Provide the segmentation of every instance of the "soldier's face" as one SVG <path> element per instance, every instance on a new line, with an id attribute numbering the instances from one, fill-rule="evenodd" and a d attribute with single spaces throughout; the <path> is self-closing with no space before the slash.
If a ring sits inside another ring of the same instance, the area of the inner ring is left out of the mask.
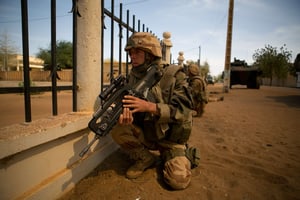
<path id="1" fill-rule="evenodd" d="M 133 48 L 129 50 L 129 54 L 131 61 L 133 67 L 136 67 L 141 65 L 144 64 L 145 60 L 145 53 L 144 51 L 140 49 Z"/>

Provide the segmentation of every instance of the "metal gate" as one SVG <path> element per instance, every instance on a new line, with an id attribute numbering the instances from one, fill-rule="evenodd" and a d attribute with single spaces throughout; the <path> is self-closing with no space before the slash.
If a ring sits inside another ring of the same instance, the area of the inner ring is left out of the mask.
<path id="1" fill-rule="evenodd" d="M 31 122 L 32 118 L 31 111 L 31 92 L 41 92 L 52 91 L 52 115 L 56 116 L 58 112 L 57 99 L 57 92 L 61 90 L 72 90 L 72 108 L 73 112 L 77 112 L 77 65 L 76 61 L 77 53 L 76 49 L 77 43 L 77 18 L 81 16 L 77 6 L 78 0 L 73 0 L 72 9 L 73 25 L 73 38 L 72 36 L 73 50 L 72 56 L 73 61 L 72 86 L 58 86 L 57 84 L 56 41 L 56 0 L 51 0 L 51 74 L 51 86 L 31 86 L 30 83 L 29 54 L 29 41 L 28 18 L 28 0 L 21 0 L 22 38 L 23 66 L 23 78 L 24 82 L 23 87 L 10 87 L 0 88 L 0 94 L 11 93 L 24 93 L 25 117 L 25 122 Z M 116 7 L 114 0 L 111 0 L 110 10 L 105 7 L 104 0 L 101 0 L 102 6 L 101 14 L 103 22 L 102 25 L 101 51 L 102 49 L 101 72 L 101 76 L 103 76 L 104 57 L 103 54 L 105 47 L 104 41 L 110 41 L 110 75 L 113 76 L 113 64 L 115 55 L 117 54 L 119 66 L 118 73 L 128 73 L 128 56 L 127 54 L 125 60 L 126 64 L 126 68 L 125 72 L 122 72 L 122 46 L 127 40 L 131 33 L 138 31 L 153 33 L 139 20 L 136 21 L 135 15 L 130 16 L 129 10 L 126 10 L 126 18 L 123 17 L 124 13 L 122 2 Z M 110 28 L 106 27 L 104 22 L 107 16 L 110 20 Z M 115 8 L 119 6 L 119 16 L 115 16 Z M 118 27 L 119 34 L 116 38 L 115 34 L 115 27 Z M 110 32 L 108 39 L 103 37 L 105 32 Z M 118 48 L 115 50 L 115 42 L 118 41 Z M 101 90 L 103 90 L 104 84 L 102 78 Z M 126 36 L 124 37 L 124 31 L 125 29 Z"/>

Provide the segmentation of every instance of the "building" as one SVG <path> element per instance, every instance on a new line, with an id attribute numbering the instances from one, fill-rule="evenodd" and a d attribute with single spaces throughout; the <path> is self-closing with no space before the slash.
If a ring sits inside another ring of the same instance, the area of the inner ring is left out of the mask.
<path id="1" fill-rule="evenodd" d="M 0 60 L 0 67 L 1 71 L 23 71 L 23 55 L 14 54 L 12 55 L 3 55 L 3 56 Z M 44 68 L 44 60 L 31 56 L 29 58 L 29 64 L 30 70 L 38 70 L 42 71 Z"/>

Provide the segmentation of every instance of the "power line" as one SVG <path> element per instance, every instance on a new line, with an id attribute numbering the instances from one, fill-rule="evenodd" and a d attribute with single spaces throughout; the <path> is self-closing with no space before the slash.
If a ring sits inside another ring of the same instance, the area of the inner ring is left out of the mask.
<path id="1" fill-rule="evenodd" d="M 20 17 L 19 19 L 4 21 L 0 21 L 0 24 L 17 23 L 21 22 L 21 21 Z M 29 19 L 30 22 L 35 21 L 36 21 L 50 20 L 50 18 L 52 17 L 42 17 L 38 18 L 33 18 Z M 72 16 L 71 12 L 70 14 L 59 15 L 55 17 L 60 18 L 65 17 Z"/>

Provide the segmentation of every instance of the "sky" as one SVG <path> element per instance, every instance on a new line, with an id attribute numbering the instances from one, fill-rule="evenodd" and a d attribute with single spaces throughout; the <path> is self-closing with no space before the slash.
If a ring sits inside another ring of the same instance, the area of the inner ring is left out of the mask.
<path id="1" fill-rule="evenodd" d="M 210 67 L 211 74 L 216 76 L 222 73 L 224 69 L 228 14 L 229 0 L 115 0 L 115 14 L 118 15 L 119 7 L 119 3 L 123 4 L 124 20 L 126 16 L 126 10 L 129 10 L 130 16 L 135 15 L 136 21 L 139 20 L 162 40 L 162 32 L 171 32 L 172 50 L 172 61 L 177 63 L 177 58 L 180 51 L 184 52 L 185 61 L 190 60 L 196 61 L 200 58 L 201 64 L 208 63 Z M 249 65 L 253 63 L 252 55 L 259 49 L 269 45 L 278 49 L 285 45 L 286 49 L 292 52 L 292 57 L 290 61 L 294 62 L 297 54 L 300 53 L 300 0 L 235 0 L 233 21 L 232 38 L 231 61 L 235 58 L 246 61 Z M 35 55 L 39 50 L 39 48 L 48 48 L 50 44 L 50 0 L 28 0 L 29 34 L 29 39 L 30 55 Z M 21 54 L 22 51 L 21 32 L 21 16 L 20 0 L 0 0 L 0 34 L 7 33 L 10 39 Z M 72 15 L 70 11 L 72 7 L 72 0 L 57 0 L 57 40 L 61 40 L 72 41 Z M 111 0 L 104 0 L 105 8 L 111 11 Z M 109 34 L 109 18 L 106 16 L 105 23 L 108 29 L 105 30 L 105 34 Z M 109 53 L 103 57 L 109 58 Z"/>

